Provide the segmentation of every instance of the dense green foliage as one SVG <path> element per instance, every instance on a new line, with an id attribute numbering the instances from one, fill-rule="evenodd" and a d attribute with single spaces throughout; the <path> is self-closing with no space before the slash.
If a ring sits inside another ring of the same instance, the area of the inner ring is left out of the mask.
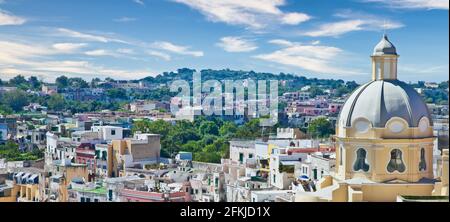
<path id="1" fill-rule="evenodd" d="M 310 122 L 307 130 L 309 135 L 313 136 L 315 138 L 329 138 L 329 136 L 334 134 L 335 133 L 335 129 L 333 128 L 332 124 L 327 118 L 321 117 Z"/>
<path id="2" fill-rule="evenodd" d="M 7 161 L 19 161 L 36 160 L 40 159 L 44 157 L 44 153 L 41 150 L 37 149 L 37 148 L 30 152 L 23 152 L 19 151 L 19 145 L 13 142 L 9 141 L 4 145 L 0 145 L 0 158 L 6 158 Z"/>
<path id="3" fill-rule="evenodd" d="M 254 139 L 263 136 L 267 136 L 274 128 L 263 131 L 259 126 L 259 119 L 254 119 L 241 126 L 238 126 L 232 122 L 225 122 L 218 118 L 211 118 L 199 117 L 194 122 L 182 121 L 178 121 L 173 125 L 167 122 L 160 120 L 152 122 L 147 120 L 143 120 L 135 122 L 133 128 L 133 132 L 152 133 L 161 135 L 162 157 L 172 157 L 181 151 L 192 152 L 195 161 L 204 162 L 220 163 L 221 158 L 227 158 L 229 154 L 229 146 L 228 141 L 233 138 L 244 139 Z"/>
<path id="4" fill-rule="evenodd" d="M 0 94 L 0 105 L 9 111 L 19 112 L 24 109 L 22 108 L 25 106 L 29 104 L 29 97 L 24 91 L 20 90 L 14 90 L 16 91 L 7 92 L 3 94 Z"/>

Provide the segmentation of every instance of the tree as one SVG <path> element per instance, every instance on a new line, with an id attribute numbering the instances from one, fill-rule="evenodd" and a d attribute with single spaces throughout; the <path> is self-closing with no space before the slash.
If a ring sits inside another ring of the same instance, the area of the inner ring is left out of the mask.
<path id="1" fill-rule="evenodd" d="M 90 87 L 93 88 L 97 87 L 98 83 L 102 82 L 101 81 L 101 79 L 97 77 L 98 78 L 94 78 L 91 80 Z"/>
<path id="2" fill-rule="evenodd" d="M 317 96 L 323 95 L 325 94 L 323 90 L 319 88 L 314 86 L 315 87 L 311 87 L 309 91 L 311 95 L 312 99 L 313 98 Z"/>
<path id="3" fill-rule="evenodd" d="M 439 88 L 444 90 L 449 88 L 449 82 L 447 81 L 445 81 L 439 84 Z"/>
<path id="4" fill-rule="evenodd" d="M 86 81 L 81 78 L 71 78 L 68 80 L 69 86 L 70 86 L 74 88 L 80 89 L 83 88 L 88 88 L 89 86 L 89 85 Z"/>
<path id="5" fill-rule="evenodd" d="M 107 96 L 113 99 L 126 99 L 127 97 L 126 91 L 123 89 L 117 89 L 113 88 L 115 89 L 110 89 L 106 91 Z"/>
<path id="6" fill-rule="evenodd" d="M 332 124 L 327 118 L 321 117 L 310 122 L 308 129 L 308 133 L 312 136 L 316 138 L 327 138 L 331 135 L 334 134 L 334 130 Z"/>
<path id="7" fill-rule="evenodd" d="M 56 83 L 58 88 L 64 88 L 68 87 L 69 83 L 69 81 L 68 77 L 64 76 L 61 76 L 56 79 Z"/>
<path id="8" fill-rule="evenodd" d="M 238 129 L 237 125 L 232 122 L 225 122 L 221 128 L 219 130 L 219 135 L 223 137 L 226 137 L 229 138 L 234 136 Z"/>
<path id="9" fill-rule="evenodd" d="M 56 94 L 51 96 L 47 103 L 49 109 L 56 111 L 61 111 L 65 109 L 65 104 L 66 106 L 65 100 L 63 96 L 59 94 Z"/>
<path id="10" fill-rule="evenodd" d="M 17 90 L 9 92 L 8 92 L 3 95 L 1 103 L 6 106 L 8 106 L 14 111 L 18 112 L 23 110 L 23 107 L 29 104 L 28 97 L 26 93 L 21 90 Z"/>
<path id="11" fill-rule="evenodd" d="M 28 83 L 29 84 L 31 89 L 35 89 L 35 90 L 40 88 L 41 87 L 41 83 L 38 79 L 37 77 L 33 76 L 31 76 L 30 78 L 29 76 Z"/>
<path id="12" fill-rule="evenodd" d="M 247 139 L 253 139 L 257 138 L 261 136 L 262 129 L 260 126 L 260 119 L 253 119 L 239 127 L 235 135 L 236 138 Z"/>
<path id="13" fill-rule="evenodd" d="M 27 82 L 24 76 L 20 75 L 19 75 L 17 76 L 16 76 L 13 78 L 9 80 L 9 84 L 13 86 L 16 86 L 17 87 L 23 84 L 26 84 Z"/>
<path id="14" fill-rule="evenodd" d="M 0 114 L 6 115 L 11 114 L 14 112 L 10 106 L 3 104 L 2 105 L 0 100 Z"/>
<path id="15" fill-rule="evenodd" d="M 211 121 L 208 121 L 204 122 L 200 125 L 199 130 L 200 134 L 205 135 L 209 134 L 214 135 L 219 135 L 219 130 L 216 124 L 217 123 L 215 123 Z"/>

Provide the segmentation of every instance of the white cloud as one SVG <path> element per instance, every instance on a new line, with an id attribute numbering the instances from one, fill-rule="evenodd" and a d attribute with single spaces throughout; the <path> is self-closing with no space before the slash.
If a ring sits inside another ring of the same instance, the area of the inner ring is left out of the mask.
<path id="1" fill-rule="evenodd" d="M 145 6 L 145 2 L 142 0 L 133 0 L 133 2 L 143 6 Z"/>
<path id="2" fill-rule="evenodd" d="M 85 52 L 86 55 L 91 56 L 98 57 L 102 56 L 119 57 L 119 55 L 115 53 L 108 50 L 102 49 L 96 49 L 98 50 L 93 50 Z"/>
<path id="3" fill-rule="evenodd" d="M 149 71 L 141 70 L 126 70 L 100 66 L 94 64 L 86 61 L 68 60 L 55 60 L 55 56 L 73 52 L 83 47 L 82 43 L 58 43 L 51 45 L 45 45 L 36 43 L 16 42 L 9 40 L 4 41 L 0 39 L 0 72 L 3 76 L 26 75 L 41 75 L 51 80 L 57 75 L 66 74 L 76 76 L 84 76 L 89 77 L 94 74 L 107 77 L 107 76 L 125 79 L 129 79 L 137 77 L 144 77 L 149 75 Z M 107 56 L 110 52 L 106 50 L 94 50 L 87 53 L 93 56 Z"/>
<path id="4" fill-rule="evenodd" d="M 274 40 L 270 40 L 269 43 L 281 46 L 285 46 L 287 47 L 292 46 L 295 44 L 291 42 L 286 40 L 280 39 L 272 39 Z"/>
<path id="5" fill-rule="evenodd" d="M 155 57 L 160 58 L 166 61 L 170 61 L 171 60 L 171 56 L 169 54 L 153 50 L 150 50 L 146 53 L 149 55 Z"/>
<path id="6" fill-rule="evenodd" d="M 301 13 L 289 13 L 285 15 L 284 15 L 281 20 L 282 24 L 295 25 L 299 24 L 306 21 L 310 20 L 311 18 L 309 15 Z"/>
<path id="7" fill-rule="evenodd" d="M 256 50 L 258 47 L 251 41 L 245 39 L 241 37 L 237 37 L 229 36 L 227 37 L 223 37 L 219 43 L 217 43 L 217 45 L 225 50 L 225 51 L 230 52 L 248 52 Z"/>
<path id="8" fill-rule="evenodd" d="M 343 50 L 335 47 L 318 45 L 319 44 L 305 44 L 278 39 L 270 41 L 270 43 L 283 46 L 283 48 L 272 53 L 256 55 L 254 58 L 270 62 L 299 68 L 317 73 L 330 74 L 350 75 L 360 73 L 354 70 L 339 68 L 335 63 L 338 57 L 343 54 Z"/>
<path id="9" fill-rule="evenodd" d="M 87 44 L 85 43 L 55 43 L 57 44 L 53 44 L 52 47 L 60 52 L 65 53 L 71 53 L 75 52 L 80 49 L 87 46 Z"/>
<path id="10" fill-rule="evenodd" d="M 24 18 L 13 15 L 10 13 L 6 11 L 0 9 L 0 26 L 13 25 L 20 25 L 24 24 L 27 20 Z"/>
<path id="11" fill-rule="evenodd" d="M 240 25 L 255 29 L 261 29 L 273 22 L 290 25 L 297 25 L 310 19 L 308 15 L 301 13 L 284 13 L 279 7 L 286 5 L 286 0 L 224 0 L 219 1 L 207 0 L 171 0 L 175 2 L 184 4 L 194 9 L 199 11 L 206 16 L 208 20 L 215 22 L 222 22 L 233 25 Z"/>
<path id="12" fill-rule="evenodd" d="M 302 35 L 314 37 L 331 36 L 335 37 L 349 32 L 366 30 L 371 31 L 387 30 L 392 29 L 396 29 L 404 27 L 404 24 L 396 21 L 386 19 L 384 20 L 377 16 L 366 14 L 354 12 L 350 10 L 343 10 L 333 16 L 343 19 L 345 20 L 335 22 L 327 23 L 321 25 L 316 29 L 299 33 Z"/>
<path id="13" fill-rule="evenodd" d="M 76 31 L 64 28 L 58 28 L 57 30 L 57 34 L 66 37 L 74 38 L 83 40 L 88 41 L 98 42 L 107 43 L 113 42 L 125 44 L 131 44 L 127 42 L 119 39 L 111 38 L 99 35 L 95 35 L 91 34 L 83 33 Z"/>
<path id="14" fill-rule="evenodd" d="M 434 9 L 449 10 L 449 0 L 362 0 L 363 2 L 374 3 L 381 3 L 387 6 L 388 7 L 394 8 L 415 9 L 421 9 L 432 10 Z"/>
<path id="15" fill-rule="evenodd" d="M 125 48 L 121 48 L 116 50 L 118 51 L 116 52 L 123 54 L 127 54 L 132 55 L 130 54 L 135 54 L 135 51 L 133 49 Z"/>
<path id="16" fill-rule="evenodd" d="M 128 17 L 122 17 L 120 18 L 115 19 L 112 21 L 119 22 L 130 22 L 137 21 L 137 20 L 136 18 Z"/>
<path id="17" fill-rule="evenodd" d="M 362 20 L 346 20 L 348 21 L 343 21 L 325 24 L 320 26 L 318 29 L 311 31 L 305 32 L 304 35 L 309 36 L 315 37 L 324 36 L 338 36 L 348 32 L 355 31 L 363 30 L 363 25 L 366 23 Z"/>
<path id="18" fill-rule="evenodd" d="M 189 46 L 184 46 L 176 45 L 172 43 L 164 41 L 159 41 L 161 42 L 155 42 L 151 44 L 151 47 L 154 48 L 163 50 L 177 54 L 184 55 L 188 55 L 196 57 L 200 57 L 204 56 L 204 53 L 201 51 L 191 51 Z"/>

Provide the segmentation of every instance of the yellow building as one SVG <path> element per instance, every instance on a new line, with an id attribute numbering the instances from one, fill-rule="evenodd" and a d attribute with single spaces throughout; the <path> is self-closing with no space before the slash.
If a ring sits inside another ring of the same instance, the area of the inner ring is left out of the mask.
<path id="1" fill-rule="evenodd" d="M 435 179 L 433 171 L 433 150 L 435 137 L 433 135 L 433 122 L 426 104 L 418 93 L 407 84 L 397 79 L 397 63 L 399 56 L 395 47 L 389 40 L 385 34 L 381 41 L 375 48 L 372 58 L 372 81 L 359 87 L 348 99 L 343 107 L 339 117 L 335 136 L 336 156 L 337 161 L 335 174 L 322 181 L 321 190 L 315 193 L 297 193 L 297 201 L 333 201 L 337 202 L 358 201 L 369 201 L 384 202 L 397 201 L 400 196 L 414 197 L 419 196 L 448 195 L 448 154 L 446 162 L 444 157 L 442 168 L 444 173 L 442 178 Z"/>
<path id="2" fill-rule="evenodd" d="M 111 145 L 108 146 L 108 155 L 107 159 L 108 167 L 108 177 L 118 177 L 126 175 L 126 168 L 138 168 L 143 169 L 145 165 L 149 165 L 159 163 L 160 159 L 161 145 L 160 140 L 161 136 L 156 134 L 137 134 L 132 138 L 121 140 L 113 140 Z"/>

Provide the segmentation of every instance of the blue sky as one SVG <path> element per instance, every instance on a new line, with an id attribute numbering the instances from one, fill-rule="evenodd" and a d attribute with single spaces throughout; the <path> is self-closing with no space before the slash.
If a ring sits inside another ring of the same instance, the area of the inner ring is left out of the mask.
<path id="1" fill-rule="evenodd" d="M 39 76 L 47 80 L 53 80 L 61 74 L 89 79 L 96 77 L 111 77 L 117 79 L 135 79 L 159 74 L 165 71 L 174 71 L 180 68 L 253 70 L 258 72 L 289 73 L 320 78 L 336 78 L 364 82 L 370 78 L 370 54 L 385 30 L 401 55 L 399 67 L 400 79 L 406 81 L 448 81 L 449 59 L 448 0 L 245 0 L 72 0 L 0 0 L 0 79 L 7 79 L 18 74 Z"/>

